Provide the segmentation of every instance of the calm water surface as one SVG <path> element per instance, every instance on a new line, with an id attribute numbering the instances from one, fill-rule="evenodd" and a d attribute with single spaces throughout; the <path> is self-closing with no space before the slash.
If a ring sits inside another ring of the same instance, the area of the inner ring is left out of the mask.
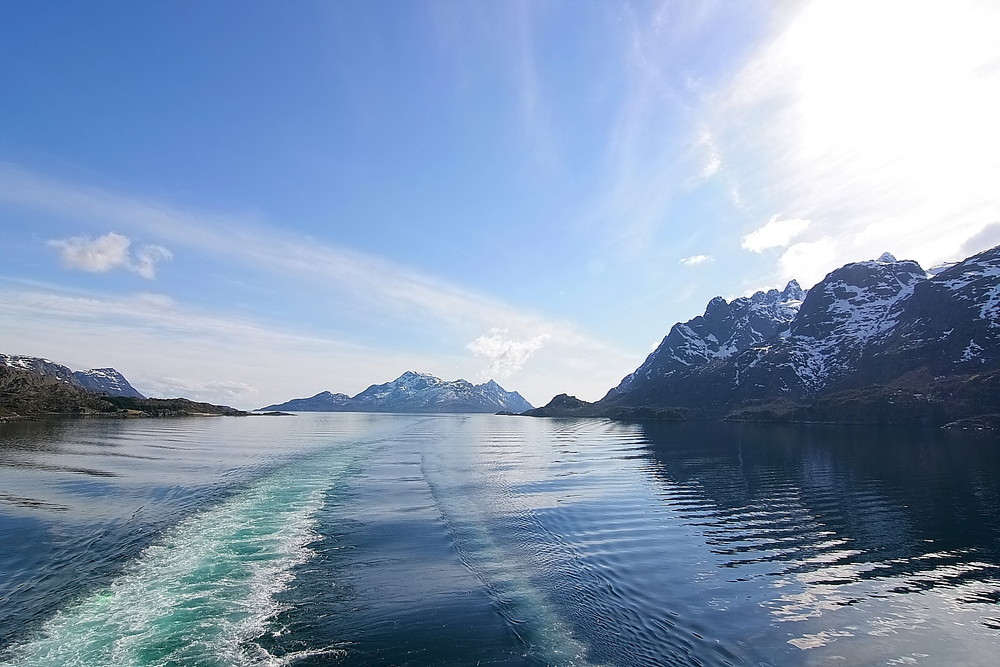
<path id="1" fill-rule="evenodd" d="M 19 665 L 922 665 L 995 664 L 1000 653 L 1000 441 L 994 436 L 916 430 L 699 424 L 623 425 L 600 420 L 551 420 L 486 416 L 304 414 L 293 417 L 38 422 L 0 425 L 0 663 Z"/>

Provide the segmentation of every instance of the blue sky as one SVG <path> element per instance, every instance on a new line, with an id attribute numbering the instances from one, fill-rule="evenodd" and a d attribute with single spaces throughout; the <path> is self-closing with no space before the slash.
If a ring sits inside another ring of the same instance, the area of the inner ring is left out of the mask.
<path id="1" fill-rule="evenodd" d="M 887 250 L 928 266 L 1000 244 L 1000 5 L 994 2 L 833 1 L 511 2 L 42 2 L 0 3 L 0 352 L 46 356 L 76 368 L 116 366 L 143 391 L 252 407 L 328 389 L 352 394 L 411 369 L 479 381 L 492 377 L 539 405 L 561 391 L 595 400 L 639 364 L 674 322 L 698 315 L 716 294 L 732 298 L 796 278 L 806 287 L 843 263 L 875 257 Z"/>

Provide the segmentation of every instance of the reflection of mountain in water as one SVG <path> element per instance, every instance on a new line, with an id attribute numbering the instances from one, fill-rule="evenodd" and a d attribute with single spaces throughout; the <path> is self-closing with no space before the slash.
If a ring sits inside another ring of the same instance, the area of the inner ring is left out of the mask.
<path id="1" fill-rule="evenodd" d="M 713 552 L 723 556 L 735 579 L 782 575 L 824 590 L 823 604 L 855 604 L 863 598 L 947 587 L 964 587 L 958 602 L 995 603 L 1000 597 L 1000 450 L 994 438 L 972 438 L 930 430 L 878 430 L 873 428 L 654 423 L 643 426 L 654 475 L 666 482 L 680 514 L 700 529 Z M 810 614 L 810 606 L 821 602 L 812 599 L 775 610 L 775 614 Z M 989 619 L 987 625 L 1000 628 L 1000 621 Z"/>

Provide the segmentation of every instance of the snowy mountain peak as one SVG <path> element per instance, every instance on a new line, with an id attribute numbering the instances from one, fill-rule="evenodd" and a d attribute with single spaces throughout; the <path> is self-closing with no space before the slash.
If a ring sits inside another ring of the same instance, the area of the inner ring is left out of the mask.
<path id="1" fill-rule="evenodd" d="M 395 380 L 382 384 L 372 385 L 353 397 L 325 392 L 306 399 L 294 399 L 284 403 L 267 406 L 264 410 L 330 411 L 426 413 L 491 413 L 501 411 L 522 412 L 532 407 L 519 393 L 506 391 L 499 384 L 492 380 L 480 385 L 474 385 L 463 379 L 446 381 L 429 374 L 407 371 Z"/>
<path id="2" fill-rule="evenodd" d="M 884 252 L 876 261 L 880 263 L 894 263 L 898 261 L 892 254 L 888 252 Z"/>
<path id="3" fill-rule="evenodd" d="M 722 296 L 717 296 L 710 300 L 706 306 L 704 317 L 708 318 L 713 317 L 717 314 L 728 312 L 729 303 Z"/>
<path id="4" fill-rule="evenodd" d="M 120 372 L 113 368 L 99 368 L 82 371 L 77 371 L 72 374 L 85 390 L 95 393 L 104 394 L 111 396 L 122 396 L 136 398 L 146 398 L 137 391 Z"/>
<path id="5" fill-rule="evenodd" d="M 438 386 L 445 383 L 441 379 L 429 374 L 412 371 L 406 371 L 393 381 L 380 385 L 374 385 L 365 391 L 375 390 L 375 393 L 411 393 L 421 391 L 431 387 Z"/>
<path id="6" fill-rule="evenodd" d="M 926 273 L 916 262 L 905 260 L 888 263 L 876 262 L 859 262 L 846 265 L 829 273 L 822 281 L 809 290 L 791 328 L 791 335 L 822 339 L 834 335 L 860 343 L 892 325 L 888 317 L 890 310 L 896 302 L 909 296 L 915 284 L 926 279 Z"/>
<path id="7" fill-rule="evenodd" d="M 785 289 L 780 293 L 783 301 L 789 301 L 793 300 L 800 301 L 804 299 L 806 292 L 801 287 L 797 280 L 793 279 L 787 283 Z"/>
<path id="8" fill-rule="evenodd" d="M 426 373 L 422 373 L 414 371 L 408 370 L 398 377 L 396 381 L 404 380 L 417 379 L 439 379 L 434 376 L 430 374 Z"/>
<path id="9" fill-rule="evenodd" d="M 443 381 L 430 374 L 413 371 L 406 371 L 390 384 L 407 384 L 405 383 L 423 385 L 427 383 L 439 383 Z"/>
<path id="10" fill-rule="evenodd" d="M 781 292 L 776 289 L 761 290 L 748 297 L 735 298 L 731 303 L 719 296 L 710 300 L 703 315 L 683 323 L 675 324 L 657 348 L 635 372 L 623 379 L 619 386 L 609 392 L 608 397 L 629 392 L 636 386 L 674 376 L 688 374 L 716 360 L 727 359 L 767 340 L 785 335 L 801 304 L 805 294 L 797 282 L 792 279 Z"/>

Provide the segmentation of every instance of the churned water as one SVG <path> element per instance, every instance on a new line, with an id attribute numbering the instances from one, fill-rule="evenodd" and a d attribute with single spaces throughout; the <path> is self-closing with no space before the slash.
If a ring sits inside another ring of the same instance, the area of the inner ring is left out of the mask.
<path id="1" fill-rule="evenodd" d="M 990 436 L 924 430 L 695 424 L 628 425 L 599 420 L 553 420 L 487 416 L 307 414 L 290 417 L 35 422 L 0 425 L 0 664 L 25 665 L 614 665 L 993 664 L 1000 652 L 1000 441 Z"/>

